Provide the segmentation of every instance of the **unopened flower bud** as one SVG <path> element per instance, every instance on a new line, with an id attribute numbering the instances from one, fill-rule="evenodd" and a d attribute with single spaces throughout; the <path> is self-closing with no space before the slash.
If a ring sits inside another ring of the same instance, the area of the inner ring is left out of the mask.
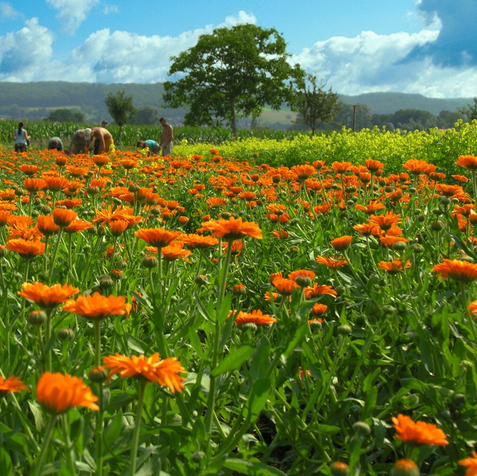
<path id="1" fill-rule="evenodd" d="M 72 340 L 74 337 L 74 332 L 72 329 L 66 328 L 60 328 L 57 335 L 60 340 Z"/>
<path id="2" fill-rule="evenodd" d="M 159 263 L 157 257 L 155 256 L 145 256 L 142 261 L 142 266 L 145 268 L 150 269 L 158 267 Z"/>
<path id="3" fill-rule="evenodd" d="M 98 366 L 93 368 L 89 371 L 89 379 L 93 382 L 98 383 L 102 383 L 106 381 L 108 376 L 108 371 L 102 366 Z"/>
<path id="4" fill-rule="evenodd" d="M 334 476 L 349 476 L 349 468 L 347 464 L 342 462 L 333 462 L 330 467 L 331 474 Z"/>
<path id="5" fill-rule="evenodd" d="M 46 313 L 43 311 L 39 310 L 35 310 L 30 312 L 27 317 L 27 322 L 31 325 L 35 326 L 39 326 L 46 322 L 47 318 Z"/>

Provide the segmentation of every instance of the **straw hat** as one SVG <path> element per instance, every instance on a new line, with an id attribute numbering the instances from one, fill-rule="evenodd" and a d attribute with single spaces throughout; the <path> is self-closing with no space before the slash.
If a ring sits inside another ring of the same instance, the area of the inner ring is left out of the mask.
<path id="1" fill-rule="evenodd" d="M 86 128 L 85 130 L 84 128 L 84 137 L 86 141 L 89 141 L 91 138 L 91 130 L 90 128 Z"/>

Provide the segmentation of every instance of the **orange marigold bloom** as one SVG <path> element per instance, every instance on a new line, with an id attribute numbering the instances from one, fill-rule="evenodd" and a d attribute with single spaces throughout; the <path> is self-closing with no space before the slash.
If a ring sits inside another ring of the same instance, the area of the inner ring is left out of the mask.
<path id="1" fill-rule="evenodd" d="M 403 270 L 403 265 L 402 261 L 397 258 L 390 262 L 382 261 L 378 263 L 378 266 L 382 269 L 390 274 L 397 274 L 401 271 Z M 410 266 L 410 262 L 407 262 L 405 266 L 407 268 L 411 267 Z"/>
<path id="2" fill-rule="evenodd" d="M 76 219 L 78 215 L 75 211 L 69 209 L 55 208 L 52 213 L 53 219 L 56 225 L 60 227 L 65 227 L 69 225 Z"/>
<path id="3" fill-rule="evenodd" d="M 200 249 L 213 248 L 218 244 L 219 240 L 216 238 L 208 236 L 204 236 L 196 234 L 190 234 L 181 237 L 181 239 L 184 243 L 187 248 L 192 249 Z"/>
<path id="4" fill-rule="evenodd" d="M 34 175 L 40 168 L 39 166 L 28 164 L 23 164 L 19 166 L 19 168 L 20 170 L 27 175 Z"/>
<path id="5" fill-rule="evenodd" d="M 172 261 L 180 258 L 184 258 L 193 254 L 188 250 L 184 250 L 184 242 L 180 241 L 175 241 L 177 242 L 173 242 L 167 246 L 160 249 L 165 260 Z"/>
<path id="6" fill-rule="evenodd" d="M 360 236 L 378 236 L 384 233 L 378 225 L 374 223 L 366 223 L 364 224 L 359 224 L 354 226 L 353 229 L 357 231 L 362 235 Z"/>
<path id="7" fill-rule="evenodd" d="M 433 271 L 440 275 L 444 279 L 450 278 L 456 281 L 463 283 L 469 283 L 477 279 L 477 264 L 466 262 L 468 261 L 454 260 L 444 259 L 444 262 L 437 265 L 433 267 Z"/>
<path id="8" fill-rule="evenodd" d="M 367 206 L 356 204 L 355 207 L 357 210 L 364 211 L 366 214 L 371 215 L 377 211 L 377 210 L 384 209 L 386 208 L 384 204 L 377 200 L 370 200 Z"/>
<path id="9" fill-rule="evenodd" d="M 380 239 L 381 244 L 386 247 L 389 247 L 399 242 L 407 243 L 408 241 L 406 238 L 398 236 L 381 236 Z"/>
<path id="10" fill-rule="evenodd" d="M 432 165 L 427 162 L 423 160 L 415 159 L 410 159 L 403 164 L 403 167 L 413 174 L 424 174 L 434 172 L 437 166 Z"/>
<path id="11" fill-rule="evenodd" d="M 406 442 L 411 442 L 419 444 L 436 445 L 443 446 L 448 444 L 445 433 L 434 424 L 427 423 L 420 421 L 415 422 L 408 416 L 400 414 L 397 417 L 393 417 L 392 420 L 397 433 L 396 437 Z"/>
<path id="12" fill-rule="evenodd" d="M 30 178 L 24 180 L 24 187 L 29 193 L 36 192 L 42 190 L 47 186 L 46 182 L 42 179 L 38 179 Z"/>
<path id="13" fill-rule="evenodd" d="M 462 155 L 464 156 L 459 156 L 458 161 L 457 159 L 456 165 L 458 165 L 466 168 L 469 170 L 477 170 L 477 157 L 473 155 Z"/>
<path id="14" fill-rule="evenodd" d="M 39 215 L 37 219 L 37 226 L 39 230 L 43 235 L 48 236 L 52 235 L 60 231 L 60 226 L 56 225 L 52 216 L 49 216 Z"/>
<path id="15" fill-rule="evenodd" d="M 329 307 L 323 304 L 317 303 L 316 302 L 310 312 L 310 315 L 315 316 L 322 316 L 327 310 L 328 308 Z"/>
<path id="16" fill-rule="evenodd" d="M 113 221 L 110 221 L 108 224 L 110 228 L 112 235 L 116 237 L 120 236 L 124 231 L 128 228 L 129 224 L 127 221 L 123 220 L 117 220 Z"/>
<path id="17" fill-rule="evenodd" d="M 236 219 L 231 216 L 228 220 L 222 219 L 209 221 L 202 224 L 203 228 L 210 231 L 215 237 L 222 238 L 227 241 L 237 240 L 245 236 L 250 236 L 258 239 L 262 239 L 262 234 L 261 230 L 255 222 L 243 222 L 241 217 Z"/>
<path id="18" fill-rule="evenodd" d="M 43 254 L 45 249 L 45 244 L 40 241 L 31 241 L 20 238 L 18 239 L 13 239 L 8 241 L 6 247 L 11 251 L 19 253 L 21 257 L 28 259 L 35 257 L 36 255 Z"/>
<path id="19" fill-rule="evenodd" d="M 67 374 L 45 372 L 40 378 L 37 385 L 37 397 L 42 407 L 48 412 L 55 415 L 61 414 L 75 407 L 79 406 L 95 410 L 99 410 L 99 406 L 95 403 L 99 398 L 92 393 L 90 388 L 85 384 L 81 378 L 71 376 Z"/>
<path id="20" fill-rule="evenodd" d="M 97 292 L 92 295 L 82 295 L 78 297 L 76 301 L 70 300 L 64 305 L 62 309 L 68 312 L 74 313 L 88 319 L 97 320 L 101 320 L 112 315 L 124 315 L 126 312 L 126 299 L 122 296 L 116 297 L 112 295 L 106 297 Z"/>
<path id="21" fill-rule="evenodd" d="M 460 182 L 468 182 L 469 179 L 467 177 L 460 175 L 452 175 L 452 177 L 456 180 Z"/>
<path id="22" fill-rule="evenodd" d="M 64 228 L 64 232 L 69 233 L 78 233 L 84 231 L 93 227 L 91 223 L 84 221 L 80 219 L 75 219 L 74 221 L 70 223 L 71 224 Z"/>
<path id="23" fill-rule="evenodd" d="M 29 390 L 27 386 L 22 383 L 19 377 L 13 376 L 6 379 L 2 376 L 0 376 L 0 398 L 10 393 L 17 393 L 23 390 Z"/>
<path id="24" fill-rule="evenodd" d="M 329 295 L 335 297 L 337 296 L 337 293 L 331 286 L 327 285 L 318 285 L 316 282 L 313 287 L 309 287 L 304 289 L 305 298 L 307 299 L 311 299 L 324 295 Z"/>
<path id="25" fill-rule="evenodd" d="M 273 279 L 272 284 L 275 287 L 279 294 L 283 296 L 288 296 L 292 294 L 293 289 L 297 289 L 299 288 L 298 284 L 294 281 L 293 280 L 284 278 L 280 276 L 278 276 Z"/>
<path id="26" fill-rule="evenodd" d="M 337 161 L 332 163 L 332 167 L 335 172 L 338 173 L 342 174 L 342 173 L 352 169 L 354 167 L 352 163 L 350 162 L 339 162 Z"/>
<path id="27" fill-rule="evenodd" d="M 240 311 L 234 321 L 238 324 L 242 324 L 253 323 L 257 325 L 270 325 L 276 322 L 277 320 L 269 315 L 261 313 L 263 312 L 259 310 L 254 310 L 250 313 Z"/>
<path id="28" fill-rule="evenodd" d="M 372 215 L 369 220 L 369 222 L 378 225 L 382 230 L 386 231 L 390 229 L 392 225 L 396 224 L 401 222 L 401 215 L 395 214 L 391 211 L 384 214 L 386 215 Z"/>
<path id="29" fill-rule="evenodd" d="M 472 301 L 474 302 L 470 303 L 468 308 L 469 312 L 475 316 L 477 315 L 477 301 Z"/>
<path id="30" fill-rule="evenodd" d="M 106 155 L 93 155 L 92 159 L 96 166 L 101 167 L 109 163 L 109 157 Z"/>
<path id="31" fill-rule="evenodd" d="M 114 374 L 119 374 L 121 378 L 135 377 L 135 378 L 157 383 L 162 386 L 169 388 L 173 392 L 181 392 L 184 386 L 183 382 L 185 378 L 180 375 L 187 372 L 176 358 L 169 358 L 161 360 L 157 352 L 151 356 L 146 358 L 144 355 L 127 357 L 119 354 L 108 356 L 103 358 L 104 367 L 110 369 L 109 380 Z"/>
<path id="32" fill-rule="evenodd" d="M 68 183 L 67 179 L 63 177 L 51 176 L 44 176 L 43 179 L 48 189 L 49 190 L 53 192 L 57 192 L 61 190 L 66 187 Z"/>
<path id="33" fill-rule="evenodd" d="M 347 249 L 350 245 L 352 240 L 352 236 L 346 235 L 335 239 L 331 241 L 331 245 L 335 250 L 339 251 L 343 251 Z"/>
<path id="34" fill-rule="evenodd" d="M 291 272 L 288 276 L 288 278 L 296 282 L 296 279 L 301 276 L 302 277 L 307 277 L 311 279 L 314 279 L 316 275 L 313 271 L 307 270 L 298 270 Z"/>
<path id="35" fill-rule="evenodd" d="M 227 204 L 227 199 L 218 197 L 212 197 L 206 200 L 206 202 L 209 208 L 222 207 L 226 206 Z"/>
<path id="36" fill-rule="evenodd" d="M 297 180 L 301 182 L 307 179 L 311 176 L 316 174 L 317 173 L 317 169 L 311 165 L 305 164 L 303 165 L 298 165 L 291 167 L 291 171 L 294 175 L 295 180 Z"/>
<path id="37" fill-rule="evenodd" d="M 142 229 L 135 232 L 136 237 L 143 240 L 150 245 L 158 248 L 162 248 L 166 246 L 173 241 L 181 236 L 183 232 L 177 231 L 167 230 L 163 228 L 150 228 L 148 229 Z"/>
<path id="38" fill-rule="evenodd" d="M 279 239 L 287 239 L 289 235 L 289 233 L 285 230 L 274 230 L 273 229 L 272 234 Z"/>
<path id="39" fill-rule="evenodd" d="M 377 172 L 381 171 L 384 166 L 384 163 L 381 162 L 376 160 L 371 159 L 367 159 L 365 162 L 365 164 L 367 168 L 370 172 Z"/>
<path id="40" fill-rule="evenodd" d="M 465 474 L 465 476 L 477 476 L 477 453 L 474 451 L 472 451 L 472 457 L 469 457 L 458 461 L 458 464 L 462 466 L 466 466 L 467 468 Z"/>
<path id="41" fill-rule="evenodd" d="M 333 258 L 330 258 L 319 256 L 316 258 L 316 262 L 320 264 L 324 265 L 331 269 L 336 269 L 343 266 L 347 265 L 347 261 L 343 260 L 337 260 Z"/>
<path id="42" fill-rule="evenodd" d="M 17 292 L 19 295 L 35 303 L 45 309 L 52 309 L 62 303 L 65 303 L 70 297 L 79 292 L 79 289 L 71 285 L 65 284 L 64 285 L 56 284 L 50 287 L 39 282 L 31 283 L 25 282 L 22 286 L 22 291 Z"/>

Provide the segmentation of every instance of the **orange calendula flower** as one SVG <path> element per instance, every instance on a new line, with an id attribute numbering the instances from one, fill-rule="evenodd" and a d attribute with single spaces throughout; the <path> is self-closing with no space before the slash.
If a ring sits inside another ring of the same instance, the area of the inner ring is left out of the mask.
<path id="1" fill-rule="evenodd" d="M 61 414 L 75 407 L 79 406 L 95 410 L 99 410 L 99 406 L 95 403 L 99 398 L 92 393 L 90 388 L 85 384 L 81 378 L 71 376 L 67 374 L 45 372 L 40 378 L 37 385 L 37 397 L 42 407 L 48 412 L 54 415 Z"/>
<path id="2" fill-rule="evenodd" d="M 13 239 L 8 241 L 6 247 L 11 251 L 17 252 L 22 257 L 26 259 L 30 259 L 36 256 L 44 253 L 45 247 L 45 243 L 36 240 L 32 241 L 20 238 L 18 239 Z"/>
<path id="3" fill-rule="evenodd" d="M 37 227 L 42 234 L 46 236 L 50 236 L 54 234 L 59 232 L 60 228 L 54 221 L 53 217 L 49 215 L 48 216 L 40 215 L 37 219 Z"/>
<path id="4" fill-rule="evenodd" d="M 331 241 L 331 245 L 335 250 L 339 251 L 343 251 L 347 249 L 350 245 L 352 240 L 352 236 L 346 235 L 335 239 Z"/>
<path id="5" fill-rule="evenodd" d="M 142 229 L 135 232 L 136 237 L 143 240 L 150 245 L 158 248 L 162 248 L 166 246 L 173 241 L 181 236 L 183 232 L 177 231 L 173 231 L 162 228 L 150 228 L 148 229 Z"/>
<path id="6" fill-rule="evenodd" d="M 382 245 L 388 247 L 392 246 L 396 243 L 400 242 L 405 243 L 409 242 L 406 238 L 398 236 L 383 236 L 379 238 Z"/>
<path id="7" fill-rule="evenodd" d="M 213 237 L 208 236 L 204 236 L 196 234 L 191 234 L 180 237 L 184 243 L 187 248 L 192 249 L 202 249 L 211 248 L 215 247 L 218 243 L 218 239 Z"/>
<path id="8" fill-rule="evenodd" d="M 27 386 L 22 383 L 19 377 L 13 376 L 6 379 L 2 376 L 0 376 L 0 398 L 10 393 L 17 393 L 23 390 L 29 390 Z"/>
<path id="9" fill-rule="evenodd" d="M 112 315 L 123 315 L 127 312 L 126 299 L 122 296 L 116 297 L 112 295 L 107 297 L 96 292 L 92 295 L 82 295 L 78 297 L 76 301 L 73 300 L 69 300 L 62 309 L 68 312 L 74 313 L 88 319 L 97 320 L 101 320 Z"/>
<path id="10" fill-rule="evenodd" d="M 184 249 L 184 242 L 180 241 L 176 241 L 178 242 L 173 242 L 169 245 L 161 249 L 162 254 L 165 260 L 172 261 L 178 259 L 183 259 L 187 256 L 189 256 L 192 254 L 191 251 Z"/>
<path id="11" fill-rule="evenodd" d="M 369 159 L 365 161 L 365 164 L 368 170 L 373 173 L 381 171 L 385 164 L 377 160 Z"/>
<path id="12" fill-rule="evenodd" d="M 245 324 L 252 323 L 258 325 L 270 325 L 276 322 L 277 320 L 269 315 L 261 313 L 263 312 L 259 310 L 254 310 L 250 313 L 240 311 L 236 317 L 235 322 L 240 325 L 241 324 Z"/>
<path id="13" fill-rule="evenodd" d="M 249 236 L 258 239 L 262 239 L 262 234 L 261 230 L 255 222 L 243 222 L 241 217 L 236 219 L 231 216 L 228 220 L 222 219 L 209 221 L 202 224 L 203 228 L 210 231 L 215 237 L 222 238 L 227 241 L 237 240 L 245 236 Z"/>
<path id="14" fill-rule="evenodd" d="M 425 174 L 430 173 L 435 171 L 436 167 L 423 160 L 415 159 L 410 159 L 403 164 L 403 167 L 413 174 Z"/>
<path id="15" fill-rule="evenodd" d="M 55 208 L 52 214 L 54 223 L 60 227 L 65 227 L 71 224 L 78 216 L 76 212 L 70 209 Z"/>
<path id="16" fill-rule="evenodd" d="M 427 423 L 420 421 L 415 422 L 408 416 L 400 414 L 396 417 L 393 417 L 392 420 L 397 433 L 396 437 L 402 441 L 420 444 L 435 445 L 443 446 L 449 444 L 445 433 L 434 424 Z"/>
<path id="17" fill-rule="evenodd" d="M 382 269 L 390 274 L 397 274 L 403 270 L 403 265 L 402 261 L 397 258 L 390 262 L 382 261 L 378 263 L 378 266 Z M 411 267 L 410 266 L 410 262 L 407 262 L 405 266 L 407 268 Z"/>
<path id="18" fill-rule="evenodd" d="M 52 309 L 62 303 L 65 303 L 72 296 L 78 293 L 79 289 L 71 285 L 65 284 L 64 285 L 56 284 L 50 287 L 39 282 L 33 283 L 23 283 L 22 290 L 18 292 L 19 295 L 35 303 L 45 309 Z"/>
<path id="19" fill-rule="evenodd" d="M 330 258 L 319 256 L 316 258 L 316 262 L 320 264 L 324 265 L 331 269 L 336 269 L 340 267 L 344 266 L 348 264 L 347 261 L 343 260 L 337 260 L 333 258 Z"/>
<path id="20" fill-rule="evenodd" d="M 69 233 L 78 233 L 84 231 L 93 227 L 91 223 L 84 221 L 80 219 L 75 219 L 74 221 L 70 223 L 71 224 L 64 228 L 64 232 Z"/>
<path id="21" fill-rule="evenodd" d="M 401 216 L 392 212 L 386 212 L 385 215 L 372 215 L 369 220 L 369 222 L 377 225 L 384 231 L 388 230 L 394 225 L 401 221 Z"/>
<path id="22" fill-rule="evenodd" d="M 456 165 L 458 165 L 466 168 L 469 170 L 477 170 L 477 157 L 473 155 L 462 155 L 464 156 L 459 156 L 458 161 L 457 159 Z"/>
<path id="23" fill-rule="evenodd" d="M 151 356 L 146 358 L 144 355 L 127 357 L 119 354 L 108 356 L 103 358 L 104 367 L 110 369 L 109 380 L 114 374 L 119 374 L 121 378 L 135 377 L 135 378 L 157 383 L 162 386 L 169 388 L 173 392 L 181 392 L 184 386 L 183 382 L 185 378 L 179 374 L 186 374 L 185 370 L 176 358 L 169 358 L 161 360 L 157 352 Z"/>
<path id="24" fill-rule="evenodd" d="M 299 165 L 293 166 L 290 171 L 294 174 L 294 178 L 299 181 L 303 181 L 307 179 L 311 176 L 316 174 L 318 170 L 314 167 L 310 165 L 306 164 L 302 165 Z"/>
<path id="25" fill-rule="evenodd" d="M 305 288 L 304 292 L 306 300 L 307 299 L 311 299 L 316 298 L 323 295 L 329 295 L 335 297 L 337 296 L 337 293 L 331 286 L 327 285 L 319 285 L 315 283 L 313 287 L 311 287 Z"/>
<path id="26" fill-rule="evenodd" d="M 440 275 L 444 279 L 450 278 L 456 281 L 463 283 L 469 283 L 477 279 L 477 264 L 472 263 L 465 261 L 444 259 L 444 262 L 437 265 L 433 267 L 433 271 Z"/>
<path id="27" fill-rule="evenodd" d="M 271 282 L 278 292 L 280 294 L 283 296 L 291 296 L 293 289 L 297 289 L 299 288 L 298 284 L 294 281 L 290 279 L 286 279 L 280 276 L 276 276 Z"/>
<path id="28" fill-rule="evenodd" d="M 458 461 L 459 465 L 467 467 L 465 474 L 465 476 L 477 476 L 477 453 L 474 451 L 472 451 L 472 457 L 469 457 Z"/>
<path id="29" fill-rule="evenodd" d="M 309 270 L 299 270 L 291 272 L 288 276 L 288 278 L 296 282 L 297 277 L 307 277 L 311 279 L 311 280 L 315 278 L 316 275 L 313 271 Z"/>

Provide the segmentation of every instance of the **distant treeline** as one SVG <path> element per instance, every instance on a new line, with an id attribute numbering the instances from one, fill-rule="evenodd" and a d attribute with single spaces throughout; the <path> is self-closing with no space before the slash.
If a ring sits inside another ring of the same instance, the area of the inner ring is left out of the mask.
<path id="1" fill-rule="evenodd" d="M 59 109 L 68 109 L 80 115 L 88 123 L 98 123 L 105 119 L 111 122 L 105 102 L 107 94 L 123 88 L 128 95 L 133 95 L 133 102 L 138 111 L 135 119 L 130 123 L 143 124 L 157 124 L 155 118 L 151 123 L 151 118 L 166 117 L 174 125 L 182 124 L 186 110 L 164 108 L 162 98 L 164 90 L 162 83 L 148 84 L 121 84 L 73 83 L 61 82 L 42 82 L 20 83 L 0 82 L 0 117 L 17 120 L 40 120 L 48 118 Z M 390 93 L 370 93 L 357 96 L 339 96 L 345 106 L 335 119 L 336 124 L 324 124 L 320 129 L 327 130 L 339 129 L 344 126 L 358 130 L 375 126 L 385 126 L 389 129 L 424 130 L 435 127 L 444 128 L 452 127 L 458 118 L 463 116 L 457 112 L 459 107 L 463 107 L 472 102 L 471 98 L 444 99 L 428 98 L 418 94 Z M 254 122 L 244 118 L 239 123 L 240 128 L 260 128 L 260 120 Z M 289 121 L 266 125 L 270 128 L 285 130 L 290 129 Z M 291 129 L 300 130 L 307 129 L 298 121 Z M 64 120 L 83 122 L 70 116 Z"/>

